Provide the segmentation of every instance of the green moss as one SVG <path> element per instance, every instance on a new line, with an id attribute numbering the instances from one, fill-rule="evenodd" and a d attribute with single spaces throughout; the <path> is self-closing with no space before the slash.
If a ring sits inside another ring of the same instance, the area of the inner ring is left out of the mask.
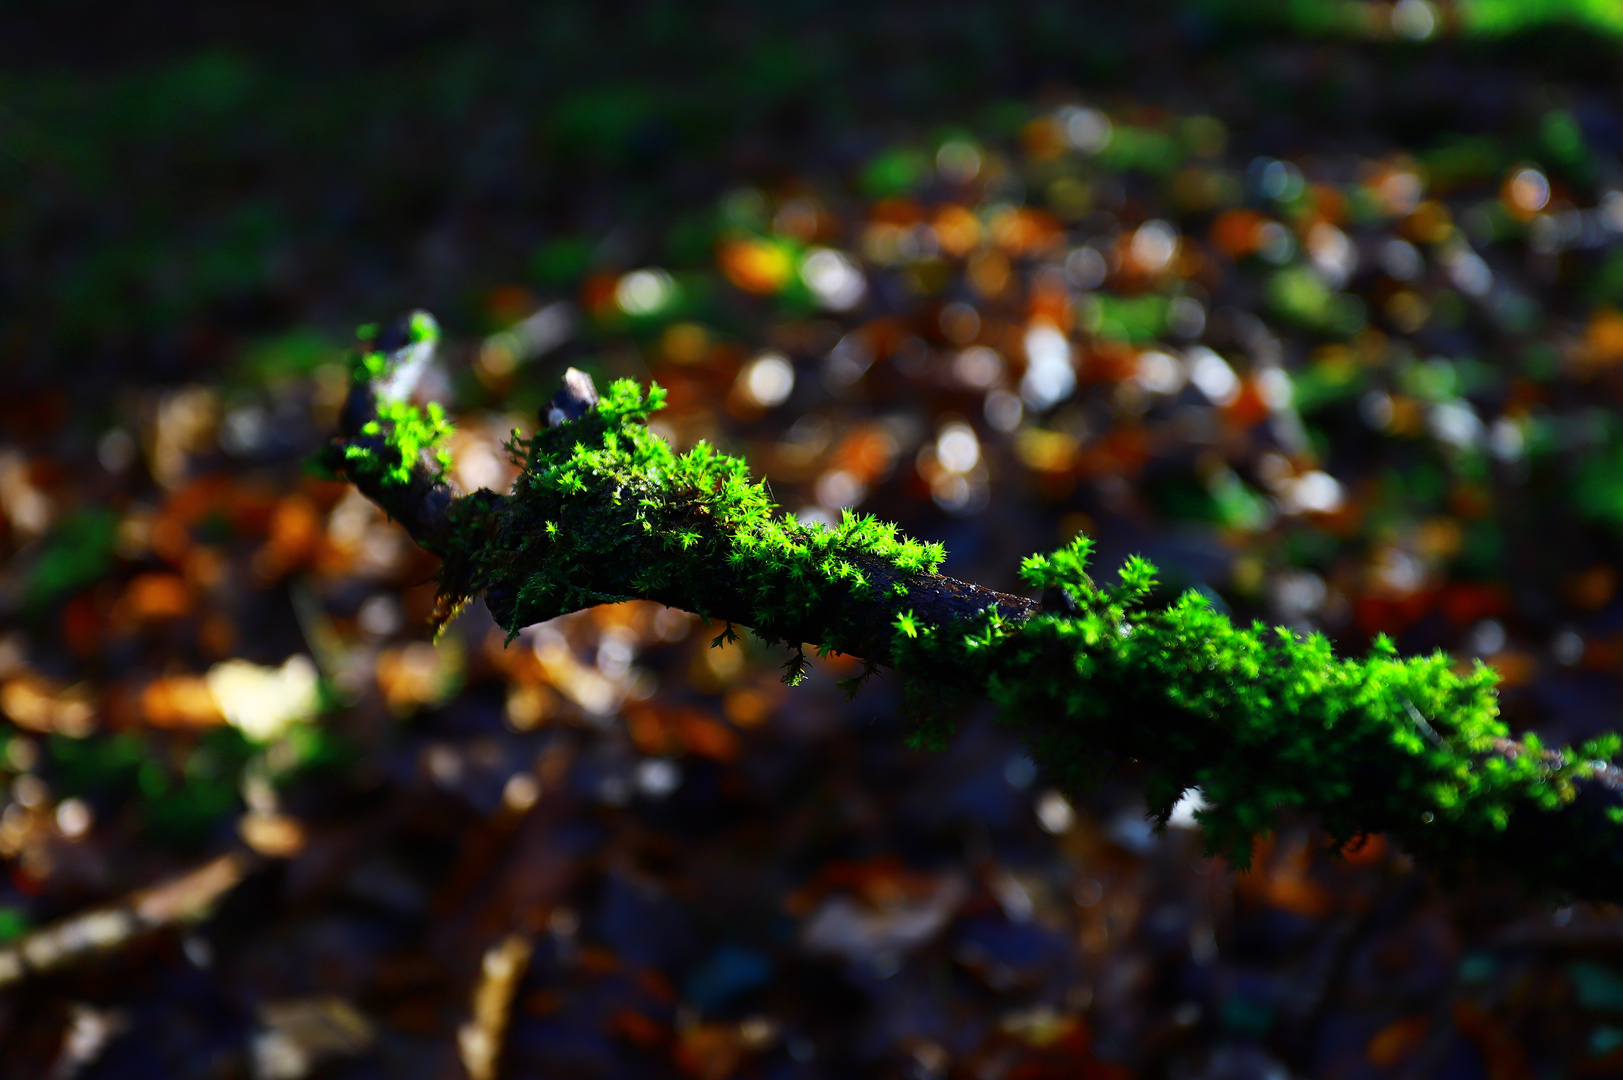
<path id="1" fill-rule="evenodd" d="M 436 480 L 442 480 L 452 460 L 447 444 L 453 428 L 438 402 L 431 402 L 424 408 L 405 402 L 381 402 L 378 407 L 378 419 L 369 421 L 362 429 L 362 436 L 381 436 L 392 453 L 381 453 L 374 447 L 353 445 L 346 448 L 345 459 L 363 468 L 374 467 L 389 484 L 404 485 L 409 480 L 413 463 L 425 463 Z"/>
<path id="2" fill-rule="evenodd" d="M 402 393 L 398 396 L 381 395 L 375 410 L 376 416 L 363 425 L 360 434 L 372 440 L 345 447 L 346 466 L 352 471 L 374 475 L 388 485 L 403 486 L 408 483 L 414 466 L 424 465 L 436 481 L 442 481 L 451 461 L 448 443 L 453 428 L 439 402 L 429 402 L 426 407 L 416 406 Z M 368 345 L 349 354 L 350 375 L 353 383 L 379 386 L 407 367 L 425 365 L 439 337 L 438 325 L 428 312 L 418 311 L 406 317 L 402 330 L 405 342 L 391 353 L 373 347 L 379 328 L 370 324 L 360 328 L 358 334 Z"/>
<path id="3" fill-rule="evenodd" d="M 1592 895 L 1616 891 L 1615 849 L 1616 835 L 1595 836 L 1596 815 L 1578 818 L 1571 846 L 1551 845 L 1535 818 L 1559 812 L 1576 798 L 1575 782 L 1618 753 L 1617 736 L 1552 754 L 1531 735 L 1516 743 L 1498 714 L 1494 672 L 1479 662 L 1465 669 L 1443 654 L 1402 658 L 1384 637 L 1364 658 L 1337 658 L 1326 638 L 1257 625 L 1238 627 L 1194 590 L 1165 605 L 1153 604 L 1157 570 L 1141 557 L 1128 560 L 1115 585 L 1097 587 L 1085 573 L 1092 541 L 1083 535 L 1054 553 L 1028 557 L 1020 569 L 1027 583 L 1050 597 L 1041 613 L 1016 621 L 995 603 L 972 617 L 944 624 L 924 616 L 944 550 L 900 535 L 894 526 L 847 512 L 836 527 L 803 524 L 780 512 L 743 462 L 703 444 L 680 456 L 643 423 L 663 401 L 663 391 L 621 380 L 583 419 L 509 444 L 523 471 L 508 498 L 477 494 L 457 501 L 441 585 L 451 608 L 481 593 L 511 634 L 528 624 L 599 603 L 645 598 L 746 624 L 767 640 L 805 641 L 891 663 L 909 677 L 908 699 L 923 719 L 914 743 L 941 746 L 950 733 L 949 707 L 970 693 L 990 696 L 1055 779 L 1075 790 L 1120 761 L 1134 761 L 1153 815 L 1164 824 L 1183 792 L 1198 786 L 1209 804 L 1199 815 L 1210 848 L 1244 867 L 1254 837 L 1269 830 L 1281 811 L 1312 811 L 1338 847 L 1370 832 L 1385 832 L 1445 867 L 1477 861 L 1514 865 L 1527 883 Z M 806 668 L 798 647 L 785 678 L 798 683 Z M 715 644 L 733 637 L 730 621 Z"/>
<path id="4" fill-rule="evenodd" d="M 900 574 L 931 572 L 945 557 L 944 547 L 901 537 L 895 526 L 849 512 L 831 529 L 780 514 L 761 483 L 750 480 L 746 464 L 703 443 L 680 455 L 643 423 L 663 403 L 664 391 L 655 384 L 645 393 L 633 382 L 624 379 L 611 386 L 595 410 L 580 420 L 509 445 L 524 470 L 507 501 L 493 514 L 484 500 L 463 501 L 452 512 L 461 518 L 443 579 L 452 607 L 481 592 L 507 590 L 516 601 L 507 620 L 509 631 L 563 612 L 639 596 L 669 599 L 710 616 L 727 600 L 746 603 L 756 631 L 770 640 L 789 638 L 837 594 L 876 595 L 875 566 Z M 838 615 L 820 620 L 835 628 Z"/>
<path id="5" fill-rule="evenodd" d="M 1025 560 L 1021 573 L 1033 587 L 1063 590 L 1076 614 L 1040 614 L 1016 626 L 990 616 L 967 626 L 921 628 L 905 615 L 897 620 L 897 652 L 903 663 L 951 664 L 975 671 L 1007 721 L 1027 731 L 1036 759 L 1073 786 L 1091 780 L 1112 758 L 1138 761 L 1152 814 L 1163 824 L 1184 791 L 1199 786 L 1209 806 L 1198 814 L 1211 850 L 1244 867 L 1255 835 L 1268 831 L 1281 809 L 1314 811 L 1338 847 L 1367 832 L 1390 832 L 1409 849 L 1454 864 L 1492 852 L 1517 816 L 1558 810 L 1575 799 L 1574 782 L 1619 751 L 1617 735 L 1551 755 L 1531 733 L 1516 744 L 1498 714 L 1495 673 L 1479 661 L 1463 671 L 1445 654 L 1403 658 L 1383 636 L 1364 658 L 1337 658 L 1326 638 L 1261 625 L 1239 628 L 1192 589 L 1163 609 L 1145 606 L 1156 583 L 1153 565 L 1131 558 L 1112 588 L 1095 587 L 1084 572 L 1091 541 L 1081 536 L 1065 549 Z M 1575 845 L 1564 880 L 1585 874 L 1578 866 L 1596 855 Z"/>

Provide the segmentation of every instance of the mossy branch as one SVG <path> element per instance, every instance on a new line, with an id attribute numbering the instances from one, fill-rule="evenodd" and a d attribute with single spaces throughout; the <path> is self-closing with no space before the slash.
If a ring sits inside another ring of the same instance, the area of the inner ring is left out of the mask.
<path id="1" fill-rule="evenodd" d="M 1402 658 L 1383 636 L 1363 658 L 1339 658 L 1323 636 L 1233 623 L 1192 590 L 1167 605 L 1154 605 L 1155 567 L 1135 557 L 1107 587 L 1086 575 L 1089 538 L 1026 560 L 1020 570 L 1042 603 L 939 575 L 942 547 L 906 538 L 893 525 L 849 513 L 833 528 L 804 524 L 780 512 L 743 462 L 703 444 L 680 456 L 644 423 L 664 401 L 661 388 L 617 381 L 600 400 L 588 377 L 571 370 L 536 436 L 510 444 L 522 472 L 510 492 L 452 496 L 435 445 L 444 421 L 407 403 L 399 375 L 424 349 L 420 315 L 361 353 L 332 462 L 443 560 L 439 585 L 445 614 L 480 596 L 507 631 L 601 603 L 643 598 L 754 629 L 762 638 L 846 653 L 902 672 L 921 701 L 947 689 L 990 697 L 1053 777 L 1074 790 L 1118 764 L 1138 775 L 1153 815 L 1163 824 L 1184 792 L 1199 787 L 1207 806 L 1198 814 L 1211 850 L 1244 867 L 1254 839 L 1286 809 L 1315 813 L 1337 847 L 1368 833 L 1385 832 L 1444 871 L 1489 870 L 1541 893 L 1623 901 L 1623 772 L 1611 764 L 1621 741 L 1612 735 L 1575 750 L 1546 750 L 1533 734 L 1516 741 L 1499 718 L 1494 672 L 1479 662 L 1466 669 L 1444 655 Z M 918 740 L 937 742 L 943 720 L 925 718 Z"/>

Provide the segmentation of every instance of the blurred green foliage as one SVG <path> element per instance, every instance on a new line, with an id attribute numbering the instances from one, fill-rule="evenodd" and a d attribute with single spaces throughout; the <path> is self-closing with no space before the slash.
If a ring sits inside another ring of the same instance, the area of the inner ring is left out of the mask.
<path id="1" fill-rule="evenodd" d="M 243 769 L 257 749 L 236 728 L 225 726 L 209 730 L 177 754 L 160 753 L 163 743 L 149 734 L 126 731 L 105 738 L 79 739 L 57 735 L 47 741 L 55 781 L 65 795 L 88 799 L 107 811 L 132 803 L 142 826 L 155 841 L 185 844 L 203 840 L 241 803 L 240 786 Z"/>
<path id="2" fill-rule="evenodd" d="M 27 575 L 23 598 L 25 609 L 36 615 L 41 614 L 66 596 L 102 578 L 110 567 L 115 547 L 119 516 L 109 507 L 97 506 L 80 510 L 62 519 L 43 541 Z"/>

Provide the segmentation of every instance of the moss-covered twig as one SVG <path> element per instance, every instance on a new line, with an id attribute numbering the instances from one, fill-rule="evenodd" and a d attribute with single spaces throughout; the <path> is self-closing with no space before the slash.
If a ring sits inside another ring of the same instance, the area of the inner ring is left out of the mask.
<path id="1" fill-rule="evenodd" d="M 1499 718 L 1493 671 L 1479 662 L 1465 670 L 1443 654 L 1403 659 L 1383 637 L 1366 658 L 1337 658 L 1324 636 L 1234 624 L 1193 591 L 1164 606 L 1153 604 L 1154 566 L 1131 559 L 1114 585 L 1097 587 L 1084 570 L 1091 543 L 1085 536 L 1053 554 L 1026 559 L 1021 572 L 1043 603 L 938 575 L 943 549 L 904 537 L 891 525 L 849 513 L 833 528 L 803 524 L 780 512 L 743 463 L 702 444 L 681 456 L 644 425 L 664 392 L 619 381 L 599 400 L 585 375 L 571 371 L 536 436 L 511 443 L 522 472 L 511 492 L 451 496 L 433 447 L 444 420 L 407 403 L 394 374 L 413 362 L 430 321 L 404 322 L 392 347 L 363 351 L 333 462 L 443 561 L 439 585 L 446 613 L 479 596 L 508 631 L 600 603 L 641 597 L 753 629 L 764 638 L 851 654 L 901 671 L 924 700 L 942 685 L 992 698 L 1053 776 L 1074 789 L 1116 762 L 1133 762 L 1154 815 L 1163 823 L 1184 791 L 1199 787 L 1207 805 L 1198 815 L 1211 848 L 1244 866 L 1252 843 L 1286 807 L 1316 813 L 1337 846 L 1369 832 L 1388 833 L 1441 869 L 1484 868 L 1508 874 L 1535 891 L 1623 900 L 1623 773 L 1609 763 L 1621 741 L 1612 735 L 1574 750 L 1546 750 L 1532 734 L 1515 741 Z M 925 721 L 919 741 L 939 739 L 939 722 Z"/>

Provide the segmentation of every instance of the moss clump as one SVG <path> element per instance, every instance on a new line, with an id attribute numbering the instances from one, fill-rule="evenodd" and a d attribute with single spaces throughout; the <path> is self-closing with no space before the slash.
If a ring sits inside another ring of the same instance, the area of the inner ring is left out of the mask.
<path id="1" fill-rule="evenodd" d="M 508 499 L 497 503 L 478 499 L 452 509 L 460 517 L 442 581 L 452 605 L 483 592 L 512 598 L 499 613 L 510 630 L 574 609 L 636 597 L 651 597 L 710 616 L 748 611 L 749 625 L 769 640 L 794 640 L 808 623 L 824 628 L 828 648 L 840 645 L 838 603 L 843 598 L 902 597 L 907 589 L 897 578 L 933 572 L 945 556 L 944 547 L 902 537 L 895 526 L 849 513 L 832 529 L 780 514 L 761 482 L 750 481 L 747 464 L 704 443 L 681 455 L 645 427 L 645 420 L 664 403 L 664 390 L 623 380 L 612 385 L 593 411 L 578 420 L 508 444 L 523 471 Z"/>
<path id="2" fill-rule="evenodd" d="M 783 516 L 743 462 L 703 444 L 680 456 L 643 423 L 663 403 L 663 391 L 621 380 L 582 418 L 508 444 L 523 472 L 508 496 L 477 492 L 452 504 L 440 586 L 451 608 L 482 594 L 510 634 L 525 625 L 599 603 L 642 597 L 729 621 L 717 642 L 730 639 L 733 620 L 774 641 L 807 642 L 892 664 L 909 677 L 916 700 L 928 706 L 948 694 L 985 693 L 1027 736 L 1035 758 L 1074 791 L 1115 763 L 1131 762 L 1161 823 L 1187 789 L 1200 787 L 1208 804 L 1199 814 L 1211 849 L 1244 866 L 1252 843 L 1285 809 L 1315 812 L 1338 847 L 1368 832 L 1386 832 L 1442 867 L 1481 863 L 1508 868 L 1530 886 L 1587 896 L 1623 896 L 1623 851 L 1614 815 L 1579 808 L 1579 786 L 1620 750 L 1616 735 L 1555 754 L 1531 736 L 1516 742 L 1499 718 L 1493 671 L 1479 662 L 1464 670 L 1442 654 L 1402 659 L 1385 637 L 1363 658 L 1337 658 L 1325 637 L 1233 623 L 1192 590 L 1167 605 L 1152 604 L 1156 568 L 1140 558 L 1129 560 L 1115 585 L 1097 587 L 1086 574 L 1090 539 L 1024 561 L 1021 574 L 1045 596 L 1043 607 L 935 576 L 944 549 L 900 536 L 894 526 L 849 513 L 832 529 Z M 946 733 L 939 718 L 920 727 L 926 745 Z M 797 655 L 785 677 L 796 682 L 806 667 Z"/>
<path id="3" fill-rule="evenodd" d="M 382 446 L 352 444 L 346 448 L 345 456 L 350 468 L 375 471 L 385 484 L 403 486 L 410 481 L 414 464 L 425 464 L 434 481 L 442 481 L 451 463 L 451 455 L 447 443 L 454 429 L 438 402 L 431 402 L 424 408 L 403 401 L 385 401 L 378 404 L 378 417 L 362 426 L 361 435 L 379 438 Z"/>
<path id="4" fill-rule="evenodd" d="M 921 627 L 904 614 L 895 623 L 900 663 L 950 664 L 974 673 L 1007 721 L 1027 731 L 1034 757 L 1072 788 L 1093 780 L 1112 759 L 1136 761 L 1151 812 L 1163 825 L 1185 790 L 1200 787 L 1208 806 L 1198 813 L 1210 849 L 1244 867 L 1255 836 L 1270 829 L 1281 809 L 1316 812 L 1337 848 L 1368 832 L 1390 832 L 1408 848 L 1446 866 L 1478 859 L 1539 864 L 1543 870 L 1523 879 L 1589 892 L 1615 886 L 1620 868 L 1616 834 L 1598 850 L 1573 833 L 1565 850 L 1521 850 L 1537 824 L 1526 819 L 1563 810 L 1575 801 L 1577 781 L 1590 776 L 1620 750 L 1616 734 L 1552 754 L 1532 735 L 1517 743 L 1497 714 L 1496 673 L 1479 661 L 1463 672 L 1446 654 L 1403 658 L 1383 635 L 1364 658 L 1337 658 L 1323 634 L 1300 636 L 1285 628 L 1237 627 L 1193 589 L 1163 608 L 1146 605 L 1156 585 L 1154 566 L 1139 557 L 1128 560 L 1116 585 L 1100 589 L 1084 573 L 1092 540 L 1081 536 L 1065 549 L 1025 560 L 1021 573 L 1033 587 L 1063 592 L 1068 614 L 1043 613 L 1015 626 L 991 615 L 963 626 Z"/>
<path id="5" fill-rule="evenodd" d="M 438 325 L 428 312 L 415 311 L 381 333 L 375 325 L 362 326 L 356 334 L 364 344 L 349 354 L 348 361 L 352 387 L 351 400 L 364 399 L 371 414 L 358 426 L 359 439 L 344 447 L 345 468 L 352 473 L 370 477 L 389 487 L 403 487 L 411 481 L 414 469 L 422 465 L 433 482 L 442 482 L 452 460 L 447 443 L 454 429 L 437 401 L 420 408 L 409 399 L 416 382 L 431 359 L 439 338 Z"/>

